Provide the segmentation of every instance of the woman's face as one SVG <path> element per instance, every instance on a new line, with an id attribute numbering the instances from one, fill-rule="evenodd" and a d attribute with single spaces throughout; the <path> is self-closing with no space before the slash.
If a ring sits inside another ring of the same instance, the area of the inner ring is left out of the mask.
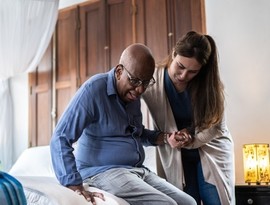
<path id="1" fill-rule="evenodd" d="M 190 58 L 178 55 L 177 54 L 174 58 L 173 56 L 173 60 L 169 68 L 168 69 L 169 76 L 178 92 L 181 92 L 185 90 L 188 83 L 191 80 L 198 74 L 202 66 L 198 62 L 195 58 Z"/>

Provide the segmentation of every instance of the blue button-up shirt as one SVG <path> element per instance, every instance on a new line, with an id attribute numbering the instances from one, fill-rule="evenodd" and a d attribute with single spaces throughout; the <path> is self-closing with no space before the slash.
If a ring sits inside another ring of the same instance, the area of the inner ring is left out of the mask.
<path id="1" fill-rule="evenodd" d="M 154 145 L 158 136 L 159 132 L 145 129 L 142 123 L 142 114 L 140 108 L 140 99 L 130 103 L 124 103 L 117 94 L 114 75 L 115 69 L 113 69 L 107 73 L 97 74 L 91 78 L 82 85 L 73 98 L 60 119 L 53 134 L 51 142 L 51 152 L 54 169 L 57 177 L 61 184 L 65 186 L 82 184 L 82 180 L 109 169 L 119 167 L 142 167 L 145 156 L 143 146 Z M 72 146 L 77 140 L 75 154 L 74 154 Z"/>

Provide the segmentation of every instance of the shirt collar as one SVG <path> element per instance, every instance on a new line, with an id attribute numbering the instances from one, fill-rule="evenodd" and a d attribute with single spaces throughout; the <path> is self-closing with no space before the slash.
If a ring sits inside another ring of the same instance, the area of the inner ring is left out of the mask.
<path id="1" fill-rule="evenodd" d="M 112 95 L 117 95 L 116 85 L 115 72 L 115 67 L 113 68 L 108 72 L 107 85 L 107 93 L 109 96 Z"/>

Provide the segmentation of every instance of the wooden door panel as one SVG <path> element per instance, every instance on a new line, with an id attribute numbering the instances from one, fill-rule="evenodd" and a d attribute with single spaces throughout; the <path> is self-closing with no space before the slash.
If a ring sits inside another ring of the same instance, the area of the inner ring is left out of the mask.
<path id="1" fill-rule="evenodd" d="M 138 41 L 147 45 L 152 51 L 154 57 L 157 63 L 164 58 L 168 53 L 168 33 L 169 35 L 168 26 L 169 21 L 166 0 L 148 0 L 146 1 L 140 0 L 137 1 L 138 16 L 136 21 L 138 32 Z"/>
<path id="2" fill-rule="evenodd" d="M 81 84 L 87 80 L 88 78 L 97 73 L 104 72 L 105 70 L 105 55 L 104 48 L 106 44 L 105 41 L 105 18 L 101 8 L 102 2 L 98 1 L 99 2 L 92 2 L 80 5 L 80 11 L 79 15 L 81 28 L 80 26 L 80 72 Z"/>
<path id="3" fill-rule="evenodd" d="M 78 11 L 77 7 L 75 7 L 70 9 L 61 11 L 58 18 L 56 29 L 56 66 L 54 70 L 54 74 L 53 83 L 55 92 L 53 93 L 53 97 L 54 101 L 53 108 L 55 115 L 54 123 L 56 124 L 67 105 L 67 104 L 75 93 L 77 89 L 77 78 L 79 71 L 79 62 L 78 58 L 79 42 Z"/>
<path id="4" fill-rule="evenodd" d="M 36 110 L 37 108 L 37 116 L 38 116 L 36 120 L 37 126 L 37 137 L 35 146 L 39 146 L 48 145 L 50 141 L 51 137 L 51 102 L 49 102 L 49 99 L 51 99 L 51 93 L 46 85 L 42 91 L 41 89 L 37 95 Z"/>
<path id="5" fill-rule="evenodd" d="M 137 10 L 136 22 L 137 34 L 137 40 L 149 46 L 152 51 L 156 61 L 157 62 L 164 59 L 172 50 L 177 40 L 188 31 L 193 30 L 200 32 L 205 32 L 205 23 L 204 0 L 136 0 Z"/>
<path id="6" fill-rule="evenodd" d="M 102 0 L 104 1 L 93 2 L 80 5 L 80 12 L 81 25 L 80 36 L 80 74 L 82 83 L 90 77 L 95 74 L 108 71 L 109 69 L 118 64 L 120 55 L 125 47 L 132 43 L 132 23 L 131 0 Z"/>
<path id="7" fill-rule="evenodd" d="M 197 31 L 202 33 L 206 33 L 206 28 L 205 11 L 205 1 L 203 0 L 191 0 L 191 9 L 192 29 L 196 30 Z"/>
<path id="8" fill-rule="evenodd" d="M 149 0 L 145 1 L 145 7 L 147 8 L 147 12 L 145 13 L 146 41 L 145 40 L 146 45 L 150 47 L 152 51 L 156 61 L 157 62 L 163 59 L 168 53 L 168 33 L 167 26 L 168 22 L 167 15 L 168 17 L 166 6 L 166 0 Z"/>
<path id="9" fill-rule="evenodd" d="M 56 104 L 57 109 L 56 110 L 57 121 L 58 121 L 62 114 L 66 108 L 69 102 L 72 97 L 70 91 L 70 86 L 65 86 L 67 87 L 58 88 L 56 92 L 57 99 Z"/>
<path id="10" fill-rule="evenodd" d="M 106 48 L 106 63 L 107 61 L 106 69 L 108 70 L 115 66 L 119 63 L 119 59 L 122 52 L 126 47 L 132 43 L 133 34 L 132 31 L 132 16 L 133 14 L 131 0 L 108 0 L 106 6 L 106 16 L 107 28 L 106 32 L 107 34 L 106 43 L 107 41 Z"/>
<path id="11" fill-rule="evenodd" d="M 204 0 L 171 0 L 174 1 L 170 4 L 174 6 L 171 8 L 173 15 L 172 17 L 174 22 L 173 26 L 175 27 L 172 29 L 175 34 L 174 37 L 174 41 L 171 43 L 175 44 L 178 39 L 179 38 L 187 32 L 191 30 L 204 33 L 206 32 L 205 23 L 205 13 Z"/>
<path id="12" fill-rule="evenodd" d="M 50 44 L 43 57 L 40 63 L 36 69 L 36 71 L 29 74 L 29 89 L 30 87 L 29 96 L 29 147 L 36 146 L 46 145 L 50 142 L 52 128 L 51 123 L 51 93 L 52 89 L 51 85 L 51 77 L 52 73 L 51 72 L 52 44 Z"/>

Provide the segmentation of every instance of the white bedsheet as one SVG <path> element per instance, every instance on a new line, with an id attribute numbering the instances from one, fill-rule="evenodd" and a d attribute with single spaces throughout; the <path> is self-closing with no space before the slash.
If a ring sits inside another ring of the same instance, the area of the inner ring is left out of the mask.
<path id="1" fill-rule="evenodd" d="M 71 190 L 59 184 L 54 174 L 51 162 L 50 150 L 49 146 L 42 146 L 38 147 L 33 147 L 26 150 L 22 153 L 18 159 L 9 172 L 9 174 L 13 176 L 21 182 L 24 188 L 25 194 L 27 198 L 28 205 L 90 205 L 91 203 L 86 201 L 83 196 L 77 194 Z M 129 205 L 126 201 L 111 194 L 102 190 L 84 185 L 87 190 L 92 191 L 101 192 L 104 194 L 106 201 L 96 198 L 97 205 Z"/>
<path id="2" fill-rule="evenodd" d="M 38 177 L 28 176 L 15 176 L 23 185 L 25 189 L 25 193 L 29 204 L 42 205 L 87 205 L 91 204 L 84 199 L 84 197 L 77 194 L 71 190 L 65 187 L 61 186 L 55 178 L 51 177 L 42 177 L 36 176 Z M 109 193 L 93 187 L 88 187 L 86 184 L 85 188 L 93 192 L 102 192 L 105 197 L 105 201 L 95 197 L 97 205 L 128 205 L 128 203 L 121 199 Z"/>

